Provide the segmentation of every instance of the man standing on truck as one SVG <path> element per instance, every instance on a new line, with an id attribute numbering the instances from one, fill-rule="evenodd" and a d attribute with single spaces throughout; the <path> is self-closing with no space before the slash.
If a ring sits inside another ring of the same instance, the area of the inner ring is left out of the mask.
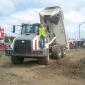
<path id="1" fill-rule="evenodd" d="M 45 47 L 45 42 L 46 30 L 43 24 L 40 24 L 39 29 L 40 42 L 40 47 L 43 48 Z"/>

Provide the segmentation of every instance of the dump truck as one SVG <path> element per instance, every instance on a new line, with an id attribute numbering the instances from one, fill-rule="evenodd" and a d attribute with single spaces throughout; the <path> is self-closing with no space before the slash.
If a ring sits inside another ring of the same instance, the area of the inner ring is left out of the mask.
<path id="1" fill-rule="evenodd" d="M 8 56 L 11 56 L 11 60 L 13 64 L 18 64 L 23 63 L 25 57 L 26 58 L 34 58 L 39 60 L 40 62 L 40 63 L 44 64 L 48 64 L 49 62 L 49 57 L 53 58 L 54 59 L 59 59 L 64 57 L 67 45 L 67 41 L 64 25 L 63 18 L 64 20 L 63 12 L 61 8 L 62 7 L 56 6 L 52 7 L 48 7 L 44 9 L 39 13 L 40 19 L 40 23 L 44 23 L 47 29 L 47 31 L 45 39 L 45 47 L 42 49 L 40 46 L 40 36 L 38 34 L 39 25 L 40 25 L 39 23 L 29 24 L 23 24 L 19 27 L 21 27 L 21 34 L 13 40 L 13 42 L 11 46 L 12 47 L 5 50 L 5 54 Z"/>

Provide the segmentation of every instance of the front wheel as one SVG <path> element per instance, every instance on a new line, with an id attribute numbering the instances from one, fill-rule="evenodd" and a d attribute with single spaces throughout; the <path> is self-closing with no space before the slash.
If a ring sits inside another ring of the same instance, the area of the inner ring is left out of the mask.
<path id="1" fill-rule="evenodd" d="M 41 64 L 48 65 L 49 63 L 49 56 L 46 56 L 42 58 L 40 59 L 39 60 L 40 65 Z"/>
<path id="2" fill-rule="evenodd" d="M 20 64 L 24 62 L 24 58 L 15 56 L 11 56 L 11 60 L 13 64 Z"/>

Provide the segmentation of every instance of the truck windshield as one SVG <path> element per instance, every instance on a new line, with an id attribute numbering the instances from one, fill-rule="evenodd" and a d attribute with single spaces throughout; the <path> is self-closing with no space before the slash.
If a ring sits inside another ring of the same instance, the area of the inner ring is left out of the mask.
<path id="1" fill-rule="evenodd" d="M 32 33 L 37 33 L 39 26 L 35 25 L 26 25 L 22 26 L 22 29 L 21 34 Z"/>

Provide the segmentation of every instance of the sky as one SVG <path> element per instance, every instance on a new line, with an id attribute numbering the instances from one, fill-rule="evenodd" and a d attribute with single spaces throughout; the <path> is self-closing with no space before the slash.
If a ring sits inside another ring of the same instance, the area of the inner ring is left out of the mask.
<path id="1" fill-rule="evenodd" d="M 5 33 L 8 35 L 12 35 L 11 30 L 12 25 L 15 24 L 28 23 L 30 22 L 31 23 L 39 22 L 39 16 L 38 14 L 43 8 L 51 6 L 60 6 L 62 9 L 64 13 L 64 22 L 65 28 L 68 38 L 73 38 L 77 39 L 78 38 L 79 28 L 79 24 L 85 21 L 85 0 L 0 0 L 0 26 L 4 28 L 5 29 Z M 81 33 L 81 38 L 85 38 L 85 24 L 82 24 L 81 26 L 81 30 L 80 35 Z"/>

